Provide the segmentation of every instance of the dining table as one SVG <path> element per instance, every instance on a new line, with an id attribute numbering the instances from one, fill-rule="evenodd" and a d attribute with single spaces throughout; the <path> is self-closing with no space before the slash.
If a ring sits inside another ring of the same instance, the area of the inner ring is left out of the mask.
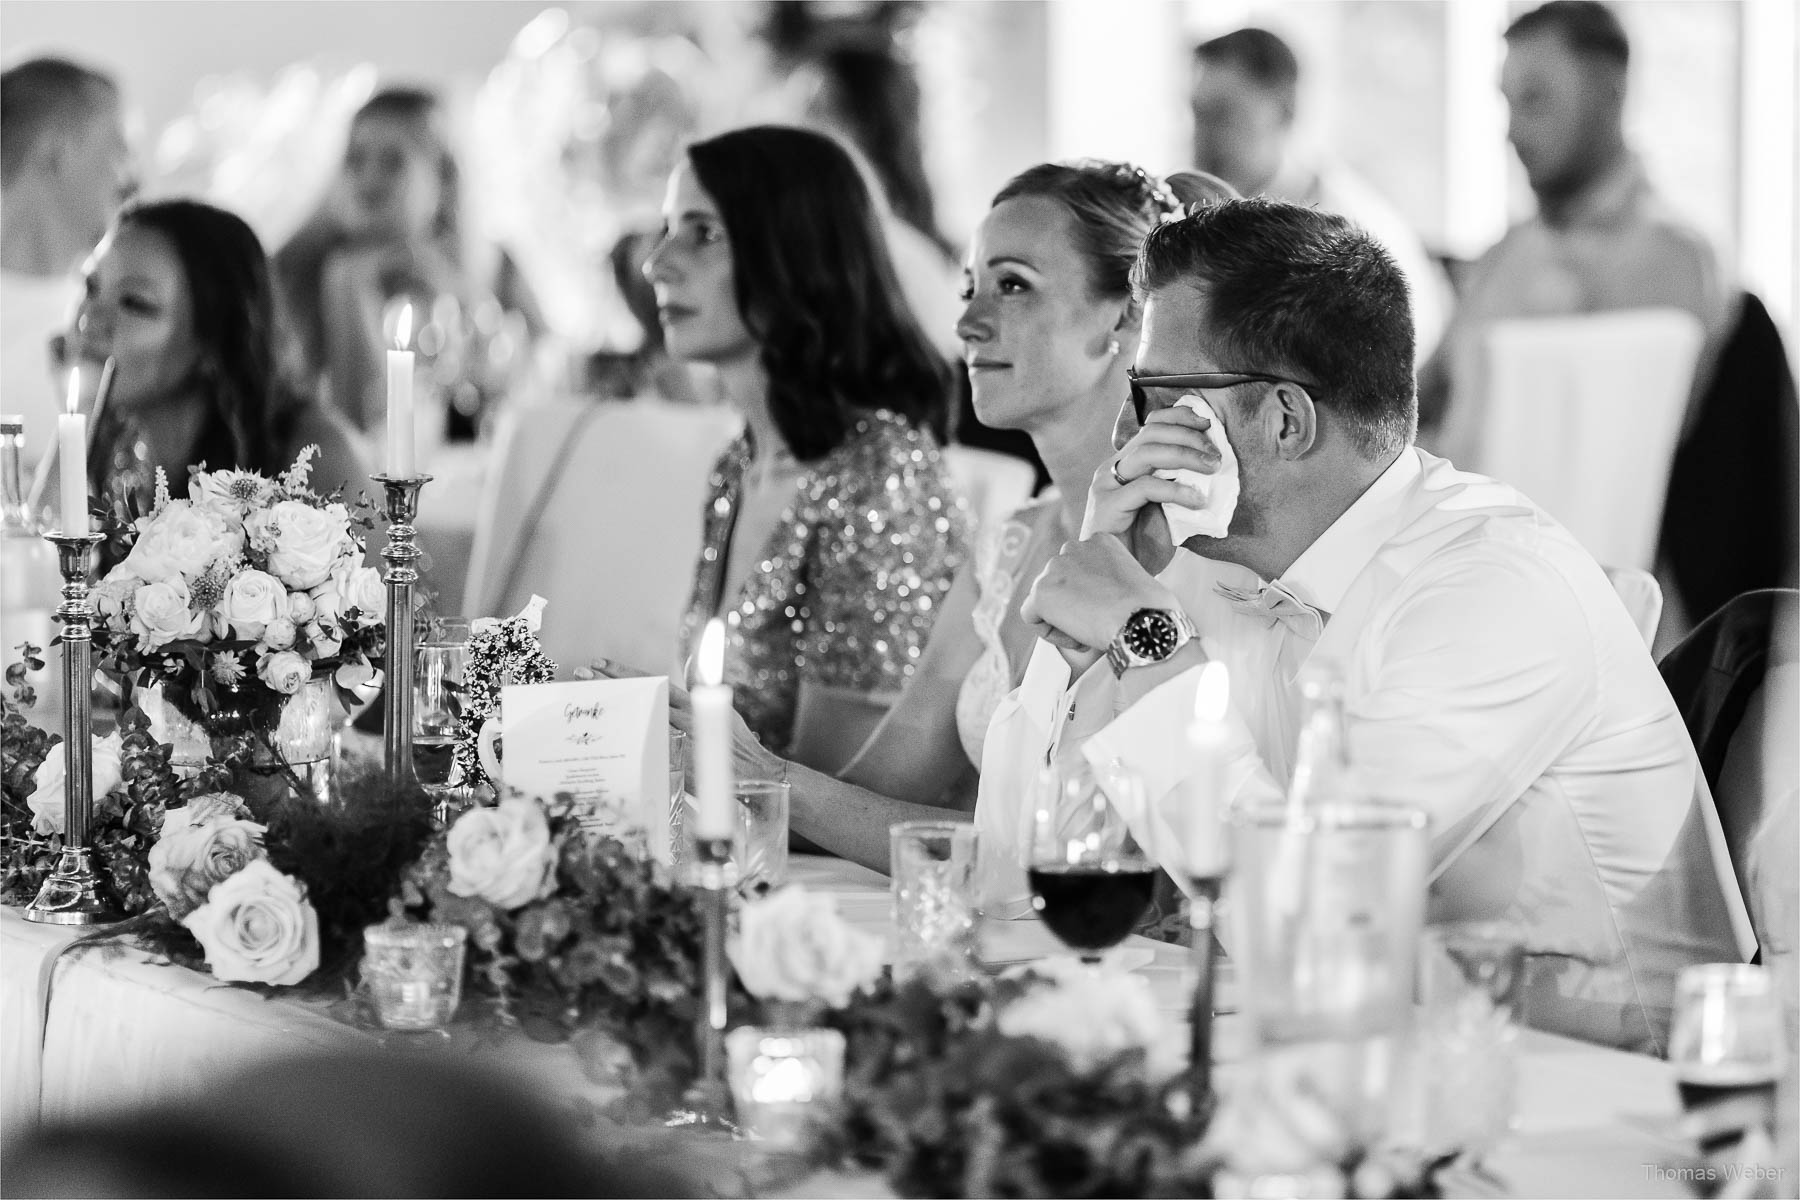
<path id="1" fill-rule="evenodd" d="M 118 1108 L 172 1102 L 248 1065 L 277 1056 L 380 1045 L 381 1033 L 346 1017 L 342 997 L 242 988 L 156 958 L 124 942 L 76 943 L 89 931 L 27 922 L 18 908 L 5 908 L 0 919 L 0 1130 L 11 1138 L 42 1122 L 56 1122 Z M 1692 1194 L 1667 1164 L 1678 1154 L 1666 1131 L 1681 1111 L 1672 1069 L 1662 1061 L 1526 1029 L 1522 1034 L 1516 1118 L 1510 1134 L 1484 1158 L 1478 1186 L 1446 1186 L 1451 1195 L 1684 1196 Z M 467 998 L 439 1052 L 528 1076 L 536 1090 L 593 1115 L 618 1096 L 615 1087 L 591 1079 L 568 1046 L 533 1041 L 516 1030 L 497 1031 L 478 1015 L 484 1007 Z M 720 1133 L 626 1126 L 590 1118 L 593 1136 L 641 1155 L 662 1149 L 705 1177 L 704 1189 L 715 1195 L 758 1191 L 743 1145 Z M 872 870 L 841 860 L 797 853 L 790 861 L 789 880 L 833 898 L 848 923 L 894 942 L 889 880 Z M 1186 948 L 1135 937 L 1122 946 L 1116 966 L 1143 976 L 1162 1011 L 1173 1021 L 1186 1020 L 1190 973 Z M 1055 939 L 1034 920 L 982 922 L 981 958 L 996 970 L 1059 953 Z M 821 1172 L 783 1184 L 783 1193 L 800 1196 L 890 1195 L 883 1179 L 867 1173 Z M 1247 1050 L 1228 969 L 1222 972 L 1214 1052 L 1223 1064 L 1242 1059 Z"/>

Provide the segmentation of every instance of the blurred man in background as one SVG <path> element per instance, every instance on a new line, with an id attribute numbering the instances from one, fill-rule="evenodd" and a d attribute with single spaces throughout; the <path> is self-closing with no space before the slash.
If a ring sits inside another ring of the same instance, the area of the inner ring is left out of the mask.
<path id="1" fill-rule="evenodd" d="M 1494 320 L 1671 306 L 1694 314 L 1715 343 L 1730 319 L 1731 299 L 1714 249 L 1703 235 L 1666 208 L 1626 141 L 1623 127 L 1629 44 L 1618 18 L 1598 0 L 1553 0 L 1519 17 L 1505 32 L 1507 51 L 1501 83 L 1509 111 L 1509 137 L 1538 203 L 1538 212 L 1517 224 L 1473 266 L 1450 329 L 1420 378 L 1420 420 L 1423 434 L 1440 428 L 1455 399 L 1451 394 L 1455 362 Z M 1699 374 L 1704 377 L 1709 352 L 1703 350 Z"/>
<path id="2" fill-rule="evenodd" d="M 82 286 L 78 270 L 136 184 L 117 85 L 105 75 L 66 60 L 37 57 L 0 72 L 0 407 L 24 415 L 28 462 L 49 441 L 49 424 L 59 405 L 47 348 L 50 336 L 64 331 Z"/>
<path id="3" fill-rule="evenodd" d="M 1193 51 L 1190 99 L 1193 121 L 1193 165 L 1228 181 L 1244 196 L 1265 196 L 1341 214 L 1374 236 L 1394 257 L 1408 282 L 1420 357 L 1428 355 L 1443 331 L 1449 306 L 1447 281 L 1405 219 L 1370 185 L 1341 164 L 1306 154 L 1295 131 L 1299 77 L 1299 62 L 1289 45 L 1273 32 L 1251 26 L 1200 43 Z"/>

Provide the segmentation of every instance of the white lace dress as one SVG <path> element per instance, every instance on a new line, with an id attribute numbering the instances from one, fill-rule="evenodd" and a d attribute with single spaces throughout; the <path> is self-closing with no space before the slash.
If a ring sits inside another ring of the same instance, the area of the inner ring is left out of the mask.
<path id="1" fill-rule="evenodd" d="M 965 677 L 958 694 L 956 716 L 959 738 L 967 756 L 979 768 L 987 728 L 1000 702 L 1018 684 L 1007 642 L 1014 643 L 1014 655 L 1025 642 L 1017 616 L 1018 605 L 1047 560 L 1054 546 L 1047 543 L 1064 535 L 1059 497 L 1051 490 L 1022 507 L 997 526 L 984 527 L 976 543 L 974 566 L 979 592 L 971 620 L 984 649 Z M 1012 638 L 1004 637 L 1010 623 Z"/>

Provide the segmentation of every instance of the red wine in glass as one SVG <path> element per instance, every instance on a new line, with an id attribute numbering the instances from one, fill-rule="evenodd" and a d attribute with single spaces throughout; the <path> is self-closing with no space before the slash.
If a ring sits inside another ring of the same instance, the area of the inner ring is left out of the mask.
<path id="1" fill-rule="evenodd" d="M 1125 940 L 1149 908 L 1154 890 L 1154 868 L 1147 863 L 1117 864 L 1085 863 L 1032 866 L 1027 871 L 1033 894 L 1033 906 L 1051 932 L 1089 964 L 1098 961 L 1102 953 Z"/>

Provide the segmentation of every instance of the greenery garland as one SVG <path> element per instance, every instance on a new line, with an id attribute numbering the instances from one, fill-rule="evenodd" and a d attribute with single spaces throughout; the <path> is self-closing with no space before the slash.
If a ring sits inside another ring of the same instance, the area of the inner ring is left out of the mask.
<path id="1" fill-rule="evenodd" d="M 485 783 L 497 787 L 497 781 L 490 780 L 480 761 L 479 742 L 484 724 L 500 712 L 500 693 L 503 686 L 545 683 L 555 680 L 557 665 L 545 652 L 530 618 L 522 614 L 471 633 L 467 661 L 457 703 L 458 737 L 454 752 L 455 762 L 467 787 Z"/>

